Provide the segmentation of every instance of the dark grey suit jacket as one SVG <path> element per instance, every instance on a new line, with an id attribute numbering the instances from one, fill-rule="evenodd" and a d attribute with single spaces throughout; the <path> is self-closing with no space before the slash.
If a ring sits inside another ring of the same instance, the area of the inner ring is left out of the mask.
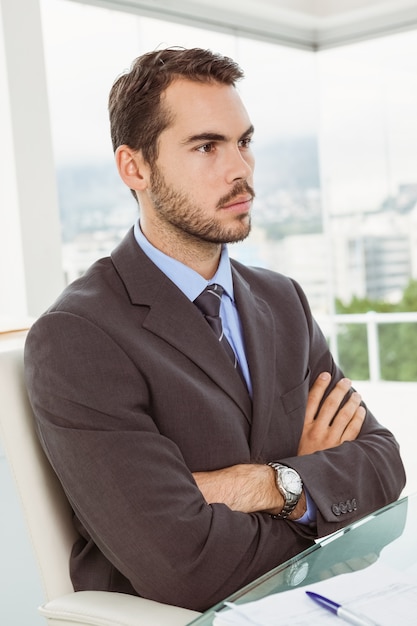
<path id="1" fill-rule="evenodd" d="M 42 443 L 72 505 L 80 539 L 74 547 L 70 568 L 75 588 L 124 591 L 201 611 L 313 543 L 311 533 L 296 523 L 274 520 L 269 515 L 233 512 L 223 504 L 206 505 L 190 472 L 216 469 L 240 463 L 279 460 L 297 469 L 318 507 L 318 534 L 326 535 L 397 498 L 404 484 L 404 472 L 395 438 L 368 413 L 359 439 L 333 449 L 297 458 L 297 447 L 302 429 L 309 387 L 321 371 L 331 371 L 334 383 L 342 377 L 298 285 L 282 275 L 232 262 L 235 297 L 241 318 L 253 388 L 253 402 L 214 335 L 194 305 L 180 291 L 140 250 L 131 231 L 110 258 L 100 260 L 80 279 L 68 287 L 51 309 L 33 325 L 26 343 L 27 384 Z"/>

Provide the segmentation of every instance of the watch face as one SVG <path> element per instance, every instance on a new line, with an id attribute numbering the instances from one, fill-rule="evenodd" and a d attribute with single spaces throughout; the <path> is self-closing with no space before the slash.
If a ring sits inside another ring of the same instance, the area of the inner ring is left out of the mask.
<path id="1" fill-rule="evenodd" d="M 301 485 L 301 481 L 299 475 L 295 471 L 288 467 L 283 473 L 282 478 L 285 489 L 286 489 L 292 493 L 298 495 L 300 494 L 302 489 Z"/>

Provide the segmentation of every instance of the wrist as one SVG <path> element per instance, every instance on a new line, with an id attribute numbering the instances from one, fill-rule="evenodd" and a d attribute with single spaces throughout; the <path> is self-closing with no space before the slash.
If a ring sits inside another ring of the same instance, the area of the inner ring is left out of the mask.
<path id="1" fill-rule="evenodd" d="M 306 509 L 305 497 L 303 493 L 303 484 L 300 476 L 296 470 L 278 462 L 271 462 L 267 464 L 274 470 L 276 490 L 280 493 L 282 500 L 280 511 L 272 513 L 273 516 L 280 519 L 297 519 L 303 515 Z"/>
<path id="2" fill-rule="evenodd" d="M 307 510 L 307 504 L 305 492 L 303 487 L 303 489 L 298 502 L 296 506 L 290 514 L 287 519 L 294 521 L 298 520 L 303 517 Z"/>
<path id="3" fill-rule="evenodd" d="M 278 490 L 276 482 L 276 473 L 273 467 L 269 465 L 264 465 L 263 467 L 267 474 L 268 485 L 269 505 L 263 509 L 264 511 L 272 516 L 278 515 L 282 510 L 285 504 L 284 499 L 280 491 Z"/>

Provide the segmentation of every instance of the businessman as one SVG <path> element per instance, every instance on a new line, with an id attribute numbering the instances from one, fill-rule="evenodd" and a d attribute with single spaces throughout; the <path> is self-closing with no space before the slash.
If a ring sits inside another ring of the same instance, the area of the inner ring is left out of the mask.
<path id="1" fill-rule="evenodd" d="M 42 445 L 68 496 L 79 535 L 71 556 L 70 570 L 74 588 L 120 591 L 202 611 L 252 580 L 311 545 L 316 537 L 331 533 L 397 498 L 406 480 L 395 437 L 375 419 L 333 360 L 299 285 L 288 277 L 263 269 L 246 267 L 228 258 L 228 243 L 244 240 L 250 233 L 254 161 L 251 144 L 254 128 L 235 86 L 244 74 L 233 60 L 201 49 L 167 49 L 142 55 L 112 86 L 109 101 L 111 132 L 119 175 L 138 201 L 140 218 L 111 256 L 98 261 L 80 279 L 73 283 L 32 327 L 26 345 L 27 384 Z"/>

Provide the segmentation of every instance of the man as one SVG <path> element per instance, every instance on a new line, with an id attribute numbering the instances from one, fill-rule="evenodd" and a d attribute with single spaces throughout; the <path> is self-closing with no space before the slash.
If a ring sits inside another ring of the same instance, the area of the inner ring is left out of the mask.
<path id="1" fill-rule="evenodd" d="M 71 557 L 71 574 L 75 589 L 98 589 L 122 591 L 202 611 L 275 566 L 311 545 L 315 537 L 326 535 L 397 498 L 406 481 L 395 438 L 367 410 L 331 358 L 324 337 L 313 320 L 303 292 L 294 281 L 267 270 L 248 268 L 229 260 L 226 244 L 242 240 L 249 234 L 253 187 L 252 124 L 234 85 L 243 75 L 234 61 L 203 50 L 166 49 L 142 56 L 112 87 L 109 104 L 112 137 L 119 174 L 140 203 L 140 220 L 110 257 L 98 261 L 83 277 L 68 287 L 51 309 L 32 327 L 26 346 L 27 383 L 42 443 L 71 503 L 79 536 Z M 220 316 L 204 307 L 207 299 L 220 302 Z"/>

